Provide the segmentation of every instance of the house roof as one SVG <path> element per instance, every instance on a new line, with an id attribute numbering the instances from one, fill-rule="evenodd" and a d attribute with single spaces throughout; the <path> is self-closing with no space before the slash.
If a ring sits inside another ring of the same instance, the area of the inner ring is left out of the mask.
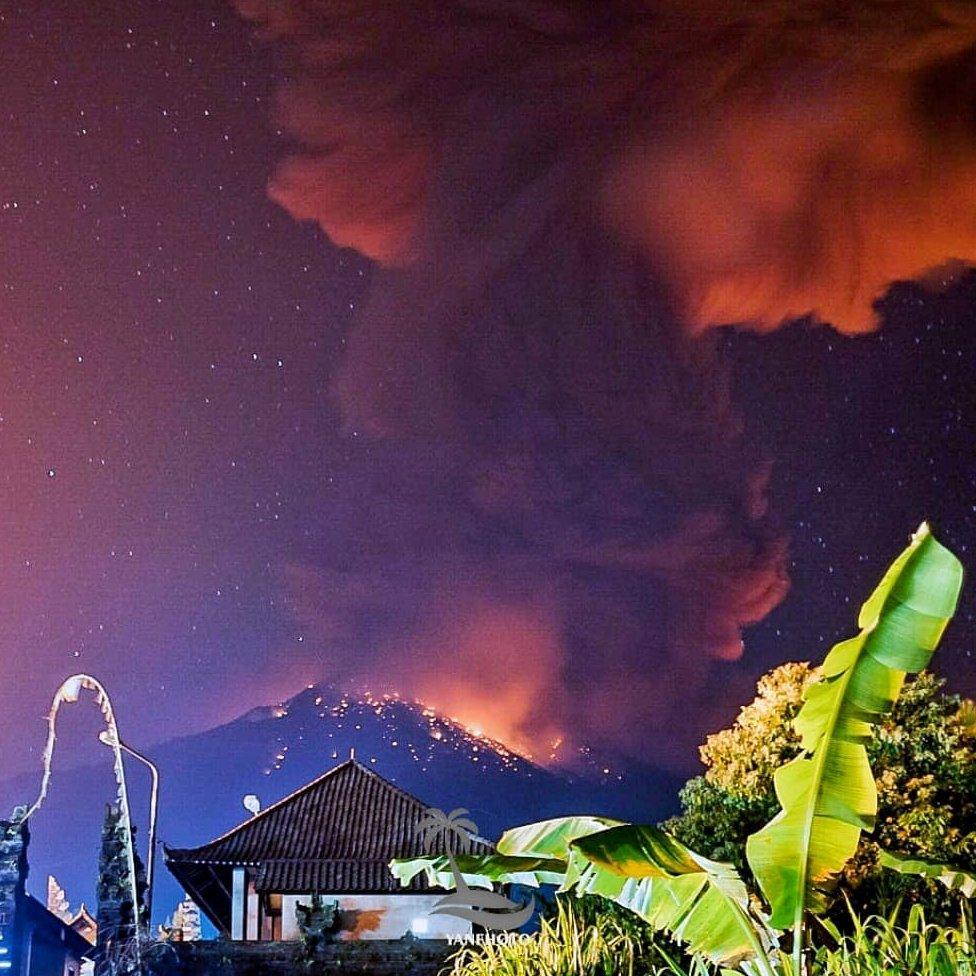
<path id="1" fill-rule="evenodd" d="M 389 862 L 385 860 L 330 859 L 309 861 L 277 860 L 265 862 L 258 871 L 254 880 L 257 892 L 289 894 L 316 892 L 375 892 L 400 890 L 400 886 L 389 870 Z M 409 890 L 426 890 L 418 881 L 417 885 L 412 884 Z"/>
<path id="2" fill-rule="evenodd" d="M 214 877 L 214 886 L 198 902 L 211 917 L 225 915 L 229 878 L 222 878 L 235 866 L 249 866 L 257 891 L 285 893 L 320 892 L 397 892 L 403 890 L 387 869 L 390 859 L 420 856 L 426 852 L 416 827 L 430 806 L 351 758 L 214 840 L 195 848 L 165 850 L 169 868 L 192 894 L 206 873 Z M 488 842 L 476 837 L 471 844 L 472 853 L 487 853 L 493 849 Z M 429 890 L 422 878 L 416 878 L 407 890 Z"/>
<path id="3" fill-rule="evenodd" d="M 50 911 L 40 902 L 28 893 L 24 899 L 25 913 L 28 923 L 35 932 L 42 932 L 48 939 L 61 944 L 76 957 L 85 957 L 91 954 L 93 945 L 66 922 Z"/>
<path id="4" fill-rule="evenodd" d="M 78 911 L 66 922 L 70 927 L 93 945 L 94 945 L 97 937 L 97 921 L 91 914 L 83 902 Z"/>

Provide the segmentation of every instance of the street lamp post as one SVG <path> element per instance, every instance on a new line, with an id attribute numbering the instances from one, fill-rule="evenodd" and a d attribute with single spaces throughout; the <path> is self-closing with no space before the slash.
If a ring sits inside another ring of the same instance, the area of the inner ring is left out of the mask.
<path id="1" fill-rule="evenodd" d="M 107 746 L 113 747 L 117 744 L 121 751 L 144 764 L 150 770 L 151 780 L 150 807 L 148 833 L 146 907 L 151 926 L 156 852 L 156 842 L 159 790 L 159 770 L 155 763 L 128 745 L 110 731 L 106 729 L 99 734 L 99 740 Z"/>

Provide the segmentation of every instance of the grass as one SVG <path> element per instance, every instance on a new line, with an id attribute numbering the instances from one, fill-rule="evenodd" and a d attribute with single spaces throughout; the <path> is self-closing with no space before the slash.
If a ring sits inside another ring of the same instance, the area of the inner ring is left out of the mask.
<path id="1" fill-rule="evenodd" d="M 567 900 L 559 899 L 554 914 L 542 920 L 540 930 L 531 937 L 503 945 L 490 943 L 464 947 L 453 956 L 447 972 L 454 976 L 643 976 L 650 971 L 639 964 L 642 948 L 640 936 L 612 914 L 594 914 L 592 920 L 584 918 Z"/>
<path id="2" fill-rule="evenodd" d="M 875 916 L 862 920 L 852 913 L 852 932 L 843 935 L 828 923 L 824 926 L 829 942 L 814 953 L 813 968 L 814 976 L 976 976 L 976 953 L 973 942 L 972 915 L 968 905 L 963 903 L 959 925 L 948 926 L 927 922 L 922 906 L 916 905 L 911 908 L 903 925 L 890 918 Z"/>
<path id="3" fill-rule="evenodd" d="M 451 960 L 445 976 L 715 976 L 740 972 L 748 975 L 753 971 L 747 962 L 741 970 L 719 970 L 702 960 L 688 957 L 670 942 L 653 937 L 648 930 L 608 912 L 585 910 L 567 899 L 559 898 L 554 913 L 542 921 L 540 931 L 529 938 L 506 945 L 489 944 L 463 947 Z M 820 923 L 819 946 L 807 952 L 807 976 L 976 976 L 976 951 L 973 940 L 972 914 L 968 904 L 963 902 L 958 925 L 942 925 L 929 922 L 921 905 L 889 917 L 876 915 L 861 919 L 852 911 L 842 930 L 829 919 Z M 771 957 L 777 976 L 796 976 L 790 953 L 777 951 Z"/>

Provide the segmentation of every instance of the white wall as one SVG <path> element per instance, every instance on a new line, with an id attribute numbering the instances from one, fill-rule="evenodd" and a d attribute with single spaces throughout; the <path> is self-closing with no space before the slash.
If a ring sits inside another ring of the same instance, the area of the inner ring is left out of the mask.
<path id="1" fill-rule="evenodd" d="M 234 867 L 232 873 L 232 901 L 231 924 L 231 938 L 237 940 L 247 939 L 247 933 L 245 929 L 246 921 L 245 909 L 246 907 L 245 900 L 247 896 L 247 883 L 246 872 L 243 867 Z"/>
<path id="2" fill-rule="evenodd" d="M 259 896 L 256 891 L 253 880 L 248 879 L 247 892 L 247 902 L 244 926 L 244 938 L 247 940 L 258 940 L 260 937 L 259 926 Z"/>
<path id="3" fill-rule="evenodd" d="M 399 939 L 411 930 L 418 938 L 445 939 L 450 935 L 465 935 L 472 931 L 471 923 L 451 916 L 429 915 L 429 911 L 443 894 L 418 894 L 332 895 L 323 892 L 325 902 L 338 902 L 341 922 L 340 939 Z M 310 904 L 310 895 L 288 895 L 283 897 L 282 934 L 284 940 L 297 940 L 299 936 L 296 907 L 299 903 Z"/>

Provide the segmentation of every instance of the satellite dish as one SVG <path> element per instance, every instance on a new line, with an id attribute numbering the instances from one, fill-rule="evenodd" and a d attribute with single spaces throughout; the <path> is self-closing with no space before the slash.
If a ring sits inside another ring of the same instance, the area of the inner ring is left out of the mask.
<path id="1" fill-rule="evenodd" d="M 247 811 L 253 815 L 255 815 L 259 813 L 261 809 L 261 802 L 258 796 L 254 794 L 248 794 L 243 797 L 242 804 Z"/>

